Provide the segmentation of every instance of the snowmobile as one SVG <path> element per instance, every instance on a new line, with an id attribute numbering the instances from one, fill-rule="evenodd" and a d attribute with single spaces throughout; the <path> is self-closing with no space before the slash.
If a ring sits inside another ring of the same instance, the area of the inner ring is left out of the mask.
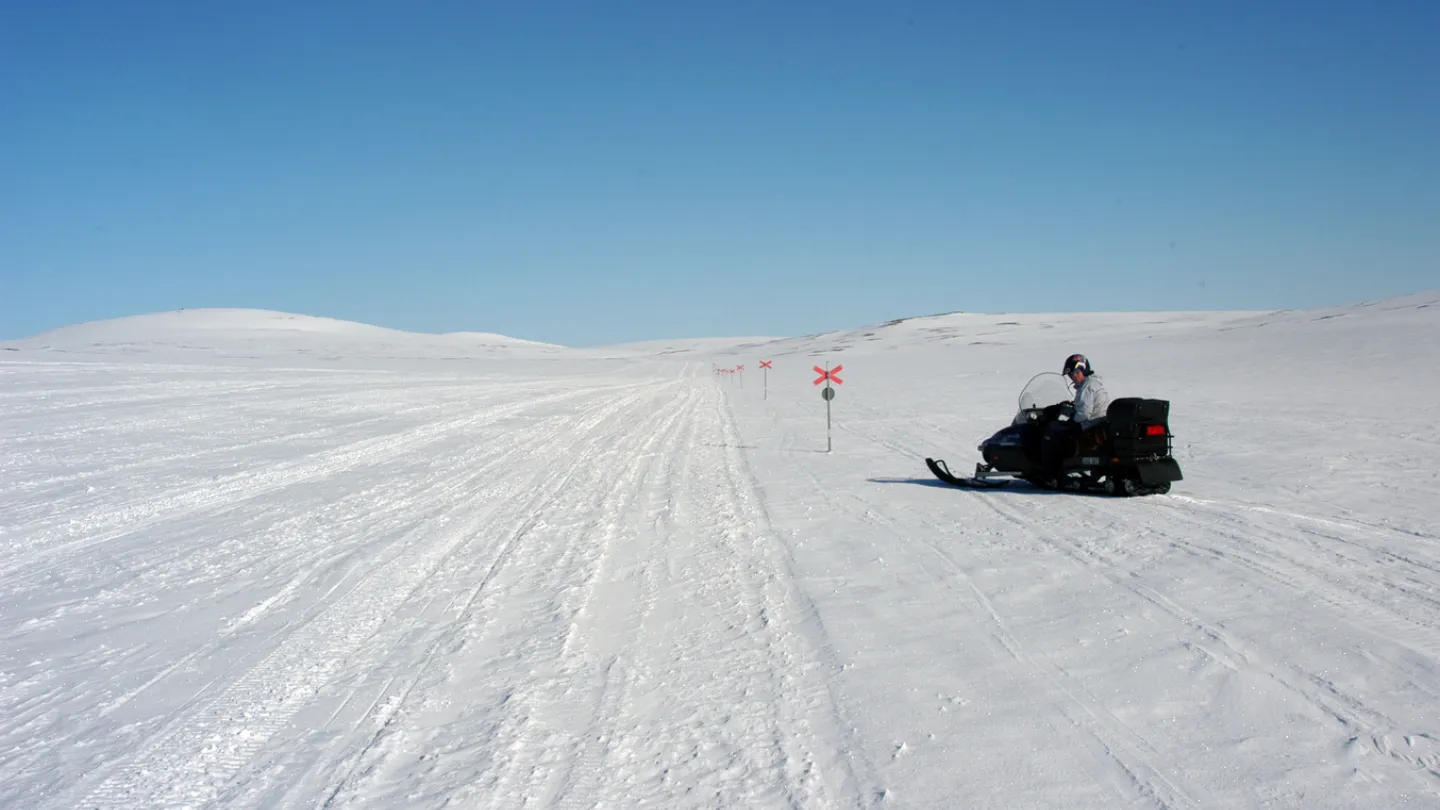
<path id="1" fill-rule="evenodd" d="M 1065 491 L 1102 492 L 1123 497 L 1168 493 L 1172 482 L 1183 479 L 1179 465 L 1172 456 L 1167 399 L 1124 398 L 1112 400 L 1104 417 L 1078 423 L 1074 422 L 1069 383 L 1060 373 L 1041 373 L 1032 378 L 1019 395 L 1019 411 L 1012 423 L 978 445 L 983 461 L 978 463 L 973 478 L 956 477 L 943 460 L 927 458 L 925 463 L 938 479 L 959 487 L 996 488 L 1020 479 L 1040 488 Z M 1052 455 L 1059 463 L 1046 465 L 1047 455 Z"/>

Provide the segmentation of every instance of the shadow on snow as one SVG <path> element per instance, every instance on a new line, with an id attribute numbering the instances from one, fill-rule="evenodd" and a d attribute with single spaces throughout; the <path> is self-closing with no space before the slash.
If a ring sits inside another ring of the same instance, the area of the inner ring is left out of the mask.
<path id="1" fill-rule="evenodd" d="M 868 482 L 880 484 L 906 484 L 980 494 L 991 494 L 998 495 L 1013 494 L 1076 497 L 1095 497 L 1109 499 L 1115 497 L 1102 492 L 1084 491 L 1066 491 L 1045 489 L 1020 480 L 1012 480 L 1007 486 L 990 488 L 970 488 L 954 486 L 933 478 L 908 477 L 910 478 L 868 478 Z"/>

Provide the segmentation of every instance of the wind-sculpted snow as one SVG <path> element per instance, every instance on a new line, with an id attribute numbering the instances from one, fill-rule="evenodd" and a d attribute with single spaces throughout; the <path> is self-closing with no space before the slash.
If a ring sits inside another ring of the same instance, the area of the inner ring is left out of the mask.
<path id="1" fill-rule="evenodd" d="M 295 364 L 292 353 L 237 362 L 228 336 L 207 352 L 138 361 L 118 342 L 89 347 L 84 358 L 27 345 L 0 358 L 0 806 L 45 808 L 774 807 L 1420 807 L 1440 804 L 1440 450 L 1432 431 L 1440 410 L 1439 294 L 1317 312 L 936 316 L 805 338 L 655 343 L 553 359 L 375 355 L 373 334 L 330 333 L 334 349 L 356 362 Z M 1133 500 L 1050 494 L 1026 487 L 962 492 L 930 480 L 920 460 L 934 454 L 965 470 L 979 440 L 1006 422 L 1019 387 L 1075 350 L 1091 356 L 1114 394 L 1168 397 L 1184 479 L 1169 495 Z M 833 453 L 810 365 L 846 365 L 833 410 Z"/>

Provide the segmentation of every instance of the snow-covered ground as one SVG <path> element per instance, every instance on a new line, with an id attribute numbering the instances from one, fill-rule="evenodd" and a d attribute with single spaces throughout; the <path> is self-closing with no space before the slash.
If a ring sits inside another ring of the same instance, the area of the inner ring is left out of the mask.
<path id="1" fill-rule="evenodd" d="M 1429 293 L 1320 312 L 938 316 L 797 339 L 673 341 L 584 352 L 485 335 L 421 336 L 277 313 L 192 311 L 74 327 L 0 348 L 0 807 L 791 808 L 1440 807 L 1440 294 Z M 930 480 L 921 459 L 936 454 L 965 470 L 979 440 L 1007 422 L 1023 383 L 1077 351 L 1089 354 L 1113 394 L 1169 398 L 1183 480 L 1169 495 L 1127 500 L 1012 489 L 962 492 Z M 828 454 L 824 409 L 810 366 L 843 364 Z"/>

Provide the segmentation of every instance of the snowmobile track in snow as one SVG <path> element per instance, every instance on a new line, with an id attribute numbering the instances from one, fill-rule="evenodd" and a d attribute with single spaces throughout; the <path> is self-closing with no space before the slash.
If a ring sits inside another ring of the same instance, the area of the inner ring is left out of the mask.
<path id="1" fill-rule="evenodd" d="M 1034 693 L 1062 717 L 1072 737 L 1071 751 L 1086 751 L 1096 766 L 1093 773 L 1114 773 L 1109 785 L 1125 804 L 1140 800 L 1159 808 L 1183 808 L 1207 806 L 1205 799 L 1196 797 L 1197 788 L 1178 784 L 1153 764 L 1158 754 L 1151 743 L 1108 709 L 1065 670 L 1031 652 L 982 589 L 936 538 L 948 536 L 953 530 L 917 516 L 916 521 L 930 529 L 929 537 L 918 538 L 946 567 L 990 629 L 991 649 L 1003 659 L 1007 657 L 1020 666 L 1015 675 L 1034 684 Z M 891 518 L 867 508 L 861 512 L 827 494 L 828 503 L 853 515 L 860 521 L 884 527 L 898 543 L 913 537 Z M 1029 521 L 994 504 L 980 491 L 972 491 L 976 498 L 1010 522 L 1030 533 L 1034 527 Z M 815 479 L 817 490 L 824 492 L 825 488 Z"/>
<path id="2" fill-rule="evenodd" d="M 111 507 L 102 518 L 79 524 L 68 522 L 53 527 L 21 525 L 11 531 L 26 538 L 24 556 L 11 562 L 12 577 L 0 581 L 0 586 L 11 590 L 23 584 L 33 584 L 37 577 L 67 560 L 81 557 L 93 547 L 139 532 L 163 522 L 223 511 L 248 501 L 295 485 L 424 446 L 461 430 L 503 419 L 537 406 L 578 397 L 576 392 L 562 392 L 537 400 L 513 402 L 487 410 L 440 422 L 428 422 L 408 428 L 404 432 L 362 440 L 300 460 L 282 463 L 260 472 L 245 471 L 211 482 L 195 485 Z M 27 574 L 28 568 L 41 570 Z"/>
<path id="3" fill-rule="evenodd" d="M 416 593 L 453 553 L 468 543 L 492 517 L 487 509 L 463 516 L 455 527 L 445 527 L 432 539 L 429 523 L 417 524 L 394 553 L 303 625 L 292 629 L 271 653 L 213 696 L 198 696 L 162 727 L 117 771 L 112 769 L 87 797 L 86 805 L 137 807 L 211 801 L 222 793 L 228 780 L 249 762 L 301 707 L 307 704 L 360 646 L 383 628 L 391 615 Z M 573 446 L 566 433 L 552 432 L 541 447 L 528 448 L 537 456 L 561 457 Z M 585 429 L 613 416 L 632 400 L 618 400 L 571 428 Z M 442 423 L 454 430 L 482 417 L 469 417 Z M 444 434 L 440 427 L 418 431 L 431 440 Z M 508 457 L 502 455 L 487 466 L 502 469 Z M 383 442 L 391 450 L 407 447 L 409 442 Z M 508 546 L 501 548 L 495 566 L 510 552 Z M 487 499 L 477 493 L 470 500 L 482 503 Z"/>
<path id="4" fill-rule="evenodd" d="M 1332 717 L 1388 760 L 1404 766 L 1396 771 L 1398 777 L 1414 780 L 1418 788 L 1433 796 L 1440 796 L 1440 782 L 1418 776 L 1428 768 L 1435 777 L 1435 753 L 1422 744 L 1419 755 L 1410 753 L 1416 746 L 1393 744 L 1396 737 L 1414 738 L 1401 730 L 1404 725 L 1372 709 L 1363 699 L 1347 693 L 1325 676 L 1308 671 L 1297 664 L 1275 660 L 1258 647 L 1250 645 L 1201 617 L 1200 613 L 1146 582 L 1146 577 L 1118 558 L 1091 544 L 1084 544 L 1030 523 L 1037 536 L 1090 570 L 1097 572 L 1121 590 L 1131 593 L 1159 608 L 1189 630 L 1187 644 L 1233 671 L 1254 669 Z M 1310 576 L 1296 567 L 1281 572 L 1256 561 L 1266 553 L 1258 550 L 1243 554 L 1202 547 L 1190 540 L 1168 537 L 1165 541 L 1189 553 L 1245 567 L 1266 576 L 1289 589 Z M 1353 617 L 1376 616 L 1377 604 L 1346 597 L 1348 589 L 1328 580 L 1316 581 L 1309 592 Z M 1416 633 L 1395 625 L 1397 617 L 1380 620 L 1384 636 L 1406 640 L 1433 657 L 1437 651 L 1434 628 Z M 1021 524 L 1026 518 L 995 501 L 986 501 L 987 505 Z M 1213 523 L 1195 520 L 1193 527 L 1214 533 Z"/>

